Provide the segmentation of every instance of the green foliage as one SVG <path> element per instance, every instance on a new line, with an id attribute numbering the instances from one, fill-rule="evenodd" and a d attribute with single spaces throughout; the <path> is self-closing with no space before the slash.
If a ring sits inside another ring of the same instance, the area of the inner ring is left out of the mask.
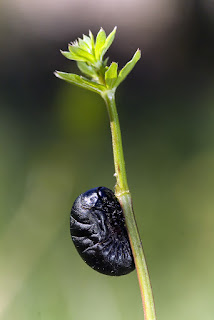
<path id="1" fill-rule="evenodd" d="M 89 30 L 89 36 L 83 35 L 83 39 L 79 39 L 68 45 L 69 51 L 60 51 L 68 59 L 76 61 L 79 69 L 87 78 L 75 74 L 56 71 L 55 74 L 59 78 L 83 88 L 96 92 L 102 95 L 106 90 L 115 90 L 131 71 L 141 56 L 140 50 L 138 49 L 131 60 L 118 72 L 118 64 L 114 61 L 107 67 L 108 58 L 103 60 L 105 54 L 111 45 L 115 37 L 116 31 L 116 26 L 111 33 L 106 37 L 105 31 L 101 28 L 98 33 L 95 42 L 92 32 Z"/>
<path id="2" fill-rule="evenodd" d="M 81 76 L 75 74 L 60 72 L 56 72 L 55 75 L 59 78 L 83 88 L 87 89 L 94 92 L 102 94 L 100 93 L 105 90 L 105 87 L 102 85 L 94 82 Z"/>
<path id="3" fill-rule="evenodd" d="M 117 74 L 118 64 L 114 62 L 112 62 L 108 69 L 105 73 L 105 78 L 106 86 L 110 88 L 113 88 L 116 82 L 117 78 Z"/>
<path id="4" fill-rule="evenodd" d="M 95 56 L 97 60 L 99 60 L 102 54 L 102 49 L 106 41 L 106 36 L 105 31 L 101 28 L 97 35 L 96 39 L 95 52 Z"/>
<path id="5" fill-rule="evenodd" d="M 141 56 L 141 53 L 139 49 L 138 49 L 131 60 L 125 65 L 119 73 L 118 78 L 117 76 L 117 80 L 115 84 L 116 87 L 119 86 L 120 83 L 125 80 L 125 79 L 132 70 L 134 67 L 136 63 L 137 63 Z"/>

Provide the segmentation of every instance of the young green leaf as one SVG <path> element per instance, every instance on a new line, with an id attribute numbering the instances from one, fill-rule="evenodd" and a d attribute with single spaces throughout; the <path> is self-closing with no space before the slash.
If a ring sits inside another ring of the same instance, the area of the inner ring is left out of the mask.
<path id="1" fill-rule="evenodd" d="M 112 88 L 113 88 L 117 79 L 117 74 L 118 64 L 114 62 L 112 62 L 108 69 L 105 73 L 105 80 L 107 87 L 111 89 Z"/>
<path id="2" fill-rule="evenodd" d="M 86 51 L 75 45 L 70 45 L 69 43 L 69 49 L 70 53 L 78 57 L 79 57 L 78 61 L 84 61 L 88 62 L 86 61 L 93 63 L 94 61 L 94 56 L 87 51 Z M 80 60 L 81 59 L 83 60 Z"/>
<path id="3" fill-rule="evenodd" d="M 107 57 L 103 62 L 103 66 L 106 67 L 109 59 L 109 57 Z"/>
<path id="4" fill-rule="evenodd" d="M 87 64 L 86 62 L 79 61 L 78 60 L 77 65 L 81 72 L 88 76 L 93 77 L 91 78 L 96 78 L 97 76 L 96 72 L 92 66 Z"/>
<path id="5" fill-rule="evenodd" d="M 105 31 L 101 28 L 97 35 L 96 39 L 95 52 L 95 56 L 97 60 L 99 60 L 102 52 L 102 48 L 104 45 L 106 40 L 106 36 Z"/>
<path id="6" fill-rule="evenodd" d="M 84 39 L 78 38 L 78 42 L 77 45 L 82 49 L 90 53 L 92 52 L 90 51 L 92 51 L 90 46 L 84 41 L 82 40 Z M 73 46 L 73 43 L 72 44 Z"/>
<path id="7" fill-rule="evenodd" d="M 88 61 L 88 59 L 86 57 L 78 55 L 73 52 L 61 51 L 63 50 L 59 51 L 63 54 L 61 55 L 64 55 L 67 59 L 77 61 Z"/>
<path id="8" fill-rule="evenodd" d="M 68 59 L 78 61 L 80 58 L 74 54 L 70 52 L 60 50 L 61 54 L 63 55 Z"/>
<path id="9" fill-rule="evenodd" d="M 90 48 L 91 46 L 91 38 L 83 34 L 83 40 Z"/>
<path id="10" fill-rule="evenodd" d="M 56 71 L 54 74 L 59 78 L 64 80 L 75 85 L 89 90 L 100 94 L 105 90 L 105 86 L 102 85 L 87 79 L 81 76 L 75 74 Z"/>
<path id="11" fill-rule="evenodd" d="M 89 36 L 91 40 L 91 48 L 93 53 L 94 51 L 94 47 L 95 45 L 94 41 L 94 37 L 90 29 L 89 31 Z"/>
<path id="12" fill-rule="evenodd" d="M 119 73 L 118 78 L 115 84 L 115 87 L 118 87 L 121 82 L 124 81 L 124 80 L 134 67 L 137 62 L 140 58 L 141 57 L 141 53 L 139 49 L 138 49 L 131 60 L 125 65 Z"/>
<path id="13" fill-rule="evenodd" d="M 111 45 L 115 37 L 116 32 L 117 28 L 115 25 L 115 28 L 113 30 L 108 36 L 102 48 L 101 57 L 102 59 L 104 55 Z"/>

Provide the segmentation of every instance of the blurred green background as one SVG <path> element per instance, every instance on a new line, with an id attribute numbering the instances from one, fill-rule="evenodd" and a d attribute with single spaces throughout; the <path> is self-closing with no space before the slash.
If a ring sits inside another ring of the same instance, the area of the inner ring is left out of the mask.
<path id="1" fill-rule="evenodd" d="M 67 50 L 67 43 L 91 31 L 96 34 L 101 26 L 109 33 L 116 24 L 118 29 L 115 41 L 109 52 L 110 60 L 118 61 L 121 68 L 131 57 L 139 46 L 144 54 L 132 73 L 117 91 L 117 102 L 121 125 L 129 185 L 133 198 L 136 217 L 142 238 L 151 278 L 159 320 L 201 319 L 214 320 L 214 314 L 214 140 L 214 5 L 212 1 L 206 0 L 187 2 L 183 0 L 104 1 L 64 0 L 59 1 L 25 0 L 0 1 L 0 36 L 1 42 L 0 65 L 0 191 L 0 320 L 7 320 L 81 320 L 113 320 L 144 319 L 136 272 L 124 277 L 112 278 L 95 272 L 82 262 L 72 243 L 69 232 L 69 213 L 74 200 L 83 191 L 101 185 L 113 188 L 115 183 L 109 124 L 106 110 L 102 99 L 94 94 L 72 86 L 54 77 L 53 70 L 77 72 L 75 63 L 67 60 L 60 54 L 59 49 Z"/>

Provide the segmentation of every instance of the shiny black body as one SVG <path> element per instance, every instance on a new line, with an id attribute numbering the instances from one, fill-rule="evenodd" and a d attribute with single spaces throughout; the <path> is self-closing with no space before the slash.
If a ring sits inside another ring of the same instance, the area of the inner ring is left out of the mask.
<path id="1" fill-rule="evenodd" d="M 127 274 L 134 270 L 135 267 L 124 218 L 121 206 L 114 194 L 111 190 L 105 187 L 99 187 L 87 191 L 79 196 L 75 201 L 71 210 L 70 223 L 70 231 L 72 239 L 78 252 L 85 262 L 95 270 L 106 275 L 118 276 Z"/>

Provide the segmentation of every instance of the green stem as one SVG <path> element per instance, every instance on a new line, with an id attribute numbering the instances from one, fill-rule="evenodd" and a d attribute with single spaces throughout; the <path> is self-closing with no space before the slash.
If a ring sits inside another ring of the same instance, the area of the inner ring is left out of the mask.
<path id="1" fill-rule="evenodd" d="M 142 299 L 144 311 L 144 320 L 156 320 L 155 309 L 151 285 L 142 245 L 135 219 L 132 204 L 131 195 L 129 190 L 127 181 L 123 151 L 121 134 L 119 120 L 116 107 L 115 100 L 115 90 L 110 90 L 104 92 L 102 96 L 106 103 L 107 108 L 109 116 L 111 129 L 113 150 L 115 170 L 115 174 L 117 181 L 115 189 L 115 193 L 122 206 L 124 213 L 130 241 L 132 249 L 136 267 L 138 278 Z"/>

